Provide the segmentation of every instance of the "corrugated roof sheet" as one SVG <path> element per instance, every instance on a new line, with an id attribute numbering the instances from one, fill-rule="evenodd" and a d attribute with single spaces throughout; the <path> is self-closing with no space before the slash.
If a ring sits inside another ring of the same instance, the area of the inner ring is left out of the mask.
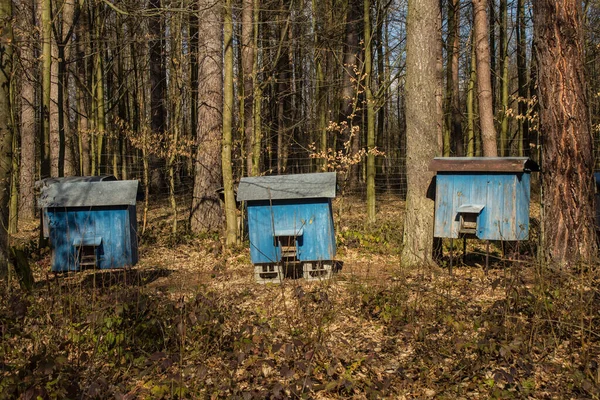
<path id="1" fill-rule="evenodd" d="M 83 207 L 104 206 L 127 205 L 135 205 L 138 186 L 139 182 L 136 180 L 126 180 L 124 181 L 107 181 L 85 182 L 58 182 L 48 186 L 42 187 L 38 205 L 42 208 L 59 207 Z"/>
<path id="2" fill-rule="evenodd" d="M 326 173 L 317 173 L 286 175 L 251 177 L 242 178 L 238 187 L 237 196 L 237 201 L 272 200 L 295 199 L 318 198 L 334 198 L 336 195 L 336 172 L 328 172 Z"/>
<path id="3" fill-rule="evenodd" d="M 429 163 L 429 171 L 458 172 L 532 172 L 539 171 L 539 165 L 532 160 L 526 157 L 436 157 Z"/>

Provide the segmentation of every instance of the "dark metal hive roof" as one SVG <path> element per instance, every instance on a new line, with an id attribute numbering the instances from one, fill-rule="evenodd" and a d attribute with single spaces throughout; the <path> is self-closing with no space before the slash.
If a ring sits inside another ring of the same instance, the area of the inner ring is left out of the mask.
<path id="1" fill-rule="evenodd" d="M 135 205 L 138 186 L 139 182 L 136 180 L 121 181 L 59 182 L 42 187 L 39 199 L 39 207 L 43 208 L 56 207 L 79 207 Z"/>
<path id="2" fill-rule="evenodd" d="M 532 160 L 526 157 L 436 157 L 429 163 L 429 171 L 458 172 L 532 172 L 539 171 L 539 165 Z"/>
<path id="3" fill-rule="evenodd" d="M 328 172 L 326 173 L 317 173 L 286 175 L 251 177 L 242 178 L 238 187 L 237 196 L 237 201 L 272 200 L 295 199 L 320 198 L 334 198 L 336 195 L 336 172 Z"/>

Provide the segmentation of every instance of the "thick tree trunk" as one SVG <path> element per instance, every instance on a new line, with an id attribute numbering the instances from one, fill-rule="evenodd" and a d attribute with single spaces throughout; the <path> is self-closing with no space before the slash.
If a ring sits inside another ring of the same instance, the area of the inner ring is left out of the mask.
<path id="1" fill-rule="evenodd" d="M 439 43 L 439 34 L 436 29 L 423 29 L 423 27 L 439 27 L 439 2 L 435 0 L 409 0 L 407 24 L 406 120 L 407 144 L 406 164 L 407 168 L 407 194 L 402 256 L 402 264 L 406 266 L 417 266 L 425 264 L 433 264 L 433 232 L 434 202 L 427 197 L 427 192 L 434 176 L 433 172 L 428 171 L 428 164 L 440 151 L 438 140 L 437 101 L 436 96 L 438 89 L 437 62 Z"/>
<path id="2" fill-rule="evenodd" d="M 488 26 L 485 0 L 472 0 L 474 17 L 475 32 L 477 75 L 477 80 L 481 134 L 483 145 L 483 155 L 486 157 L 497 157 L 496 131 L 494 125 L 494 111 L 492 101 L 492 90 L 490 60 L 490 52 L 487 34 L 488 34 Z"/>
<path id="3" fill-rule="evenodd" d="M 534 29 L 538 77 L 540 134 L 544 140 L 542 151 L 543 226 L 544 230 L 542 250 L 548 262 L 566 266 L 573 266 L 595 260 L 597 250 L 594 223 L 594 208 L 593 149 L 584 72 L 583 32 L 581 24 L 581 3 L 575 0 L 539 0 L 534 2 Z"/>
<path id="4" fill-rule="evenodd" d="M 222 186 L 221 152 L 221 134 L 222 124 L 223 94 L 222 31 L 222 5 L 211 0 L 200 0 L 199 5 L 199 27 L 198 62 L 199 73 L 198 100 L 197 152 L 196 156 L 194 186 L 191 215 L 191 229 L 196 233 L 216 232 L 220 231 L 223 225 L 223 213 L 217 191 Z"/>
<path id="5" fill-rule="evenodd" d="M 12 59 L 12 49 L 13 45 L 12 34 L 12 1 L 2 1 L 0 4 L 0 24 L 3 28 L 0 31 L 0 278 L 6 277 L 8 269 L 8 256 L 9 238 L 7 229 L 9 225 L 9 212 L 10 184 L 12 161 L 12 144 L 13 136 L 11 116 L 11 89 L 10 91 L 13 64 Z"/>

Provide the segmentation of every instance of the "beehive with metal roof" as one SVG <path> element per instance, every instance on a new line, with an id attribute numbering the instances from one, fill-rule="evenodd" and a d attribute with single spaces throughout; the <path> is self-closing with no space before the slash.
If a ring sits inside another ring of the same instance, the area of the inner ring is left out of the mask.
<path id="1" fill-rule="evenodd" d="M 56 272 L 71 271 L 89 267 L 102 269 L 121 268 L 135 265 L 138 260 L 136 201 L 139 183 L 135 180 L 123 181 L 105 181 L 78 179 L 55 179 L 42 185 L 38 202 L 47 225 L 47 233 L 52 251 L 52 270 Z"/>
<path id="2" fill-rule="evenodd" d="M 429 170 L 436 172 L 435 221 L 434 237 L 455 238 L 467 235 L 482 239 L 512 241 L 528 239 L 529 233 L 530 173 L 539 170 L 538 164 L 526 157 L 440 157 L 430 161 Z"/>
<path id="3" fill-rule="evenodd" d="M 330 276 L 336 251 L 334 227 L 331 201 L 336 195 L 336 173 L 320 173 L 251 177 L 242 178 L 237 191 L 237 201 L 246 201 L 251 260 L 255 266 L 255 275 L 258 282 L 277 281 L 282 278 L 281 263 L 287 261 L 298 262 L 302 264 L 305 278 L 310 279 Z"/>

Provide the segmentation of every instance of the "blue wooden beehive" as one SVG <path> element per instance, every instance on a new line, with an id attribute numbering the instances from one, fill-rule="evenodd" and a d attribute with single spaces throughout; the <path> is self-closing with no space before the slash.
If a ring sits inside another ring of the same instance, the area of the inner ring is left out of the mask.
<path id="1" fill-rule="evenodd" d="M 436 173 L 435 222 L 434 237 L 453 238 L 470 236 L 486 240 L 514 241 L 527 239 L 529 234 L 530 172 L 539 171 L 538 165 L 533 161 L 524 157 L 442 157 L 433 159 L 428 168 Z"/>
<path id="2" fill-rule="evenodd" d="M 136 204 L 138 181 L 91 181 L 67 179 L 57 179 L 41 187 L 39 202 L 47 228 L 45 235 L 49 240 L 52 251 L 52 271 L 58 272 L 79 270 L 85 268 L 95 268 L 104 269 L 129 267 L 135 265 L 138 259 Z"/>
<path id="3" fill-rule="evenodd" d="M 317 279 L 330 276 L 336 251 L 331 199 L 336 196 L 336 173 L 320 173 L 242 178 L 238 187 L 237 201 L 246 201 L 251 260 L 255 267 L 255 276 L 258 282 L 277 281 L 282 278 L 281 261 L 292 261 L 302 263 L 304 277 L 308 279 Z"/>

